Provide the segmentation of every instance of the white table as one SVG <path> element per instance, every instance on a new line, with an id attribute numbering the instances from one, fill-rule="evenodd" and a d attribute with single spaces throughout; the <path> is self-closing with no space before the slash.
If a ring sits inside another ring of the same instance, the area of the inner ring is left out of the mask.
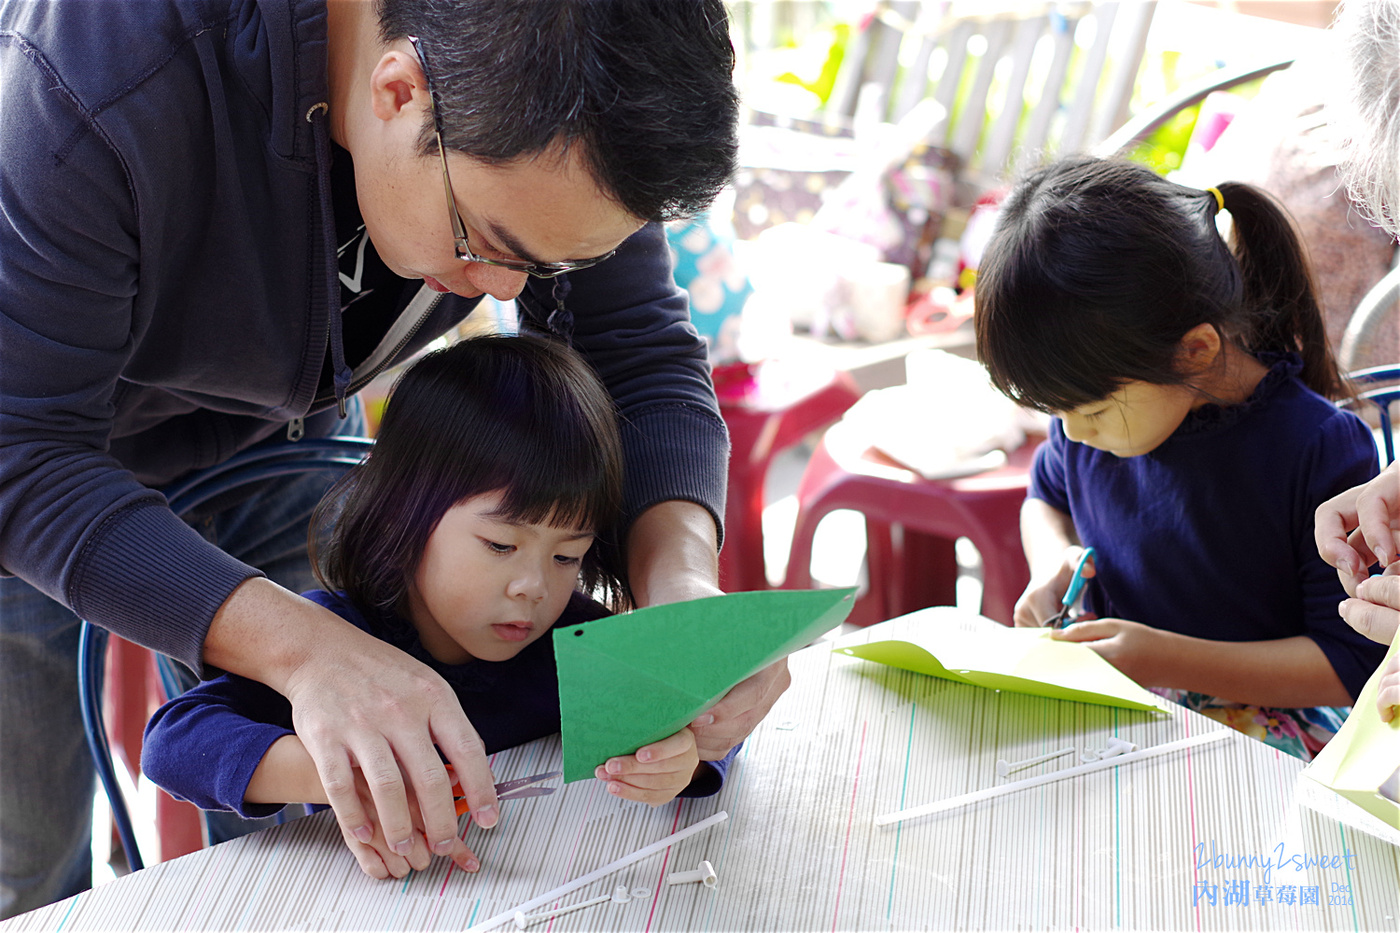
<path id="1" fill-rule="evenodd" d="M 590 780 L 548 797 L 506 803 L 499 827 L 467 835 L 485 867 L 472 877 L 441 861 L 403 881 L 377 882 L 362 876 L 326 812 L 162 864 L 2 924 L 3 933 L 24 930 L 157 929 L 465 929 L 724 809 L 729 820 L 560 900 L 564 905 L 612 891 L 615 884 L 651 889 L 649 899 L 591 907 L 531 928 L 541 930 L 1266 929 L 1400 930 L 1400 835 L 1298 775 L 1303 763 L 1238 734 L 1220 743 L 1022 792 L 898 826 L 875 827 L 874 816 L 1000 783 L 994 764 L 1072 745 L 1098 749 L 1115 733 L 1144 747 L 1223 727 L 1185 710 L 1165 716 L 996 692 L 946 682 L 834 654 L 826 642 L 792 656 L 793 685 L 745 746 L 721 795 L 652 809 L 612 799 Z M 546 770 L 560 760 L 557 736 L 499 754 L 492 766 L 501 779 Z M 718 870 L 718 888 L 665 885 L 668 872 L 693 868 L 703 858 Z M 1072 764 L 1062 759 L 1012 777 L 1027 777 Z M 1241 867 L 1209 860 L 1215 856 L 1253 860 Z M 852 637 L 865 638 L 889 630 L 877 625 Z M 1234 903 L 1248 882 L 1248 904 Z M 1265 859 L 1284 863 L 1264 874 Z M 1271 900 L 1257 900 L 1264 883 Z"/>

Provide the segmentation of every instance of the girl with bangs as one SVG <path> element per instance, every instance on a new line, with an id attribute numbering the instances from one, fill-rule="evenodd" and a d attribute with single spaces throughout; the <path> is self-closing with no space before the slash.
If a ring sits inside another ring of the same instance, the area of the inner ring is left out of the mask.
<path id="1" fill-rule="evenodd" d="M 1352 631 L 1337 615 L 1343 587 L 1313 545 L 1313 512 L 1321 502 L 1376 475 L 1379 459 L 1369 431 L 1359 418 L 1335 407 L 1347 386 L 1329 350 L 1303 250 L 1284 212 L 1261 190 L 1235 182 L 1204 190 L 1179 186 L 1134 163 L 1077 156 L 1040 169 L 1018 183 L 1005 203 L 977 281 L 975 323 L 978 352 L 997 388 L 1017 402 L 1054 416 L 1047 441 L 1037 452 L 1020 526 L 1032 580 L 1014 610 L 1017 626 L 1044 625 L 1055 616 L 1084 547 L 1096 550 L 1086 568 L 1085 613 L 1055 637 L 1084 643 L 1145 687 L 1309 761 L 1335 730 L 1386 650 Z M 1216 227 L 1221 210 L 1233 221 L 1229 245 Z"/>
<path id="2" fill-rule="evenodd" d="M 470 339 L 421 358 L 396 383 L 372 453 L 326 494 L 313 521 L 311 551 L 323 588 L 303 595 L 435 669 L 453 688 L 489 754 L 560 730 L 557 676 L 549 630 L 556 624 L 583 624 L 625 607 L 628 595 L 615 552 L 594 546 L 617 522 L 622 494 L 622 451 L 613 404 L 596 376 L 572 350 L 545 339 L 523 336 Z M 174 795 L 208 810 L 231 810 L 245 817 L 269 816 L 289 803 L 327 803 L 315 765 L 298 738 L 288 700 L 261 683 L 227 673 L 169 701 L 148 723 L 142 764 L 147 776 Z M 615 796 L 652 804 L 717 792 L 729 761 L 701 762 L 689 728 L 598 768 Z M 364 872 L 380 879 L 426 868 L 432 856 L 418 826 L 410 845 L 392 851 L 374 814 L 372 835 L 344 838 Z M 449 856 L 465 871 L 478 871 L 480 861 L 459 837 Z M 373 765 L 361 762 L 355 780 L 365 782 Z"/>

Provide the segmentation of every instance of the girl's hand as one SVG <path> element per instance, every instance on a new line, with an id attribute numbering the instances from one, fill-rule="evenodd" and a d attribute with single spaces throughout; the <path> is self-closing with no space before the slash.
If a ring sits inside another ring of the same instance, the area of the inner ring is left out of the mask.
<path id="1" fill-rule="evenodd" d="M 1167 633 L 1143 624 L 1116 618 L 1109 618 L 1074 623 L 1052 634 L 1053 639 L 1084 643 L 1123 673 L 1142 686 L 1162 686 L 1155 682 L 1157 669 L 1165 654 L 1164 643 Z"/>
<path id="2" fill-rule="evenodd" d="M 375 879 L 404 878 L 410 870 L 422 871 L 427 868 L 432 858 L 424 835 L 422 822 L 412 785 L 408 784 L 409 805 L 414 818 L 414 827 L 408 846 L 400 845 L 400 852 L 391 848 L 373 805 L 367 782 L 360 768 L 354 768 L 356 789 L 366 802 L 365 809 L 372 833 L 368 841 L 364 842 L 342 829 L 342 836 L 363 871 Z M 460 838 L 455 838 L 451 851 L 446 853 L 459 868 L 466 872 L 476 872 L 480 867 L 478 859 Z"/>
<path id="3" fill-rule="evenodd" d="M 1069 587 L 1076 566 L 1085 549 L 1077 544 L 1065 548 L 1063 560 L 1048 579 L 1032 580 L 1015 605 L 1013 619 L 1016 627 L 1037 627 L 1046 625 L 1061 609 L 1061 601 Z M 1082 576 L 1087 579 L 1093 577 L 1095 572 L 1094 562 L 1091 557 L 1084 565 Z"/>
<path id="4" fill-rule="evenodd" d="M 1384 669 L 1377 698 L 1377 705 L 1382 722 L 1390 722 L 1396 714 L 1396 708 L 1400 706 L 1400 654 L 1392 656 Z"/>
<path id="5" fill-rule="evenodd" d="M 686 726 L 676 734 L 641 748 L 633 755 L 612 758 L 595 770 L 595 777 L 606 782 L 608 792 L 620 797 L 656 806 L 669 802 L 690 784 L 699 765 L 699 757 L 694 733 Z"/>
<path id="6" fill-rule="evenodd" d="M 1339 605 L 1339 613 L 1345 622 L 1359 633 L 1374 641 L 1387 645 L 1393 642 L 1400 627 L 1400 563 L 1393 563 L 1379 576 L 1365 578 L 1354 589 L 1353 598 L 1346 599 Z"/>

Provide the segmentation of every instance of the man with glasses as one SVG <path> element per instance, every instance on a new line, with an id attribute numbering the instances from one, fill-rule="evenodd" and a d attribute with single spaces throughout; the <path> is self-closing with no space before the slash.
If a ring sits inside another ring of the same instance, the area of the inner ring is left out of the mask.
<path id="1" fill-rule="evenodd" d="M 263 681 L 287 695 L 348 839 L 362 837 L 374 817 L 415 869 L 461 845 L 439 748 L 454 766 L 479 825 L 496 823 L 492 779 L 478 739 L 445 683 L 428 669 L 293 594 L 307 586 L 305 523 L 324 481 L 281 482 L 182 522 L 152 489 L 256 444 L 348 432 L 357 425 L 356 390 L 461 321 L 484 295 L 516 300 L 526 324 L 569 338 L 600 373 L 624 416 L 629 524 L 621 544 L 639 606 L 713 594 L 727 446 L 701 345 L 674 282 L 659 221 L 703 210 L 733 171 L 737 108 L 725 11 L 720 0 L 226 0 L 131 4 L 5 0 L 0 10 L 0 569 L 0 672 L 0 916 L 29 909 L 87 887 L 91 780 L 73 689 L 77 615 L 176 657 L 198 673 L 225 669 Z M 788 684 L 779 665 L 743 683 L 696 725 L 703 758 L 720 758 L 754 726 Z M 357 768 L 371 792 L 364 800 L 353 791 Z"/>

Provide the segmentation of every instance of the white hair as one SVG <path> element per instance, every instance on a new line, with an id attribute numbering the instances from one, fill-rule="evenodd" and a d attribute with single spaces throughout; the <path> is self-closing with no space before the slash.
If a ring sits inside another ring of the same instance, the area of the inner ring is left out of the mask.
<path id="1" fill-rule="evenodd" d="M 1350 195 L 1368 217 L 1391 234 L 1400 237 L 1400 0 L 1345 0 L 1334 25 L 1346 57 L 1343 100 L 1337 101 L 1343 149 L 1342 170 Z"/>

